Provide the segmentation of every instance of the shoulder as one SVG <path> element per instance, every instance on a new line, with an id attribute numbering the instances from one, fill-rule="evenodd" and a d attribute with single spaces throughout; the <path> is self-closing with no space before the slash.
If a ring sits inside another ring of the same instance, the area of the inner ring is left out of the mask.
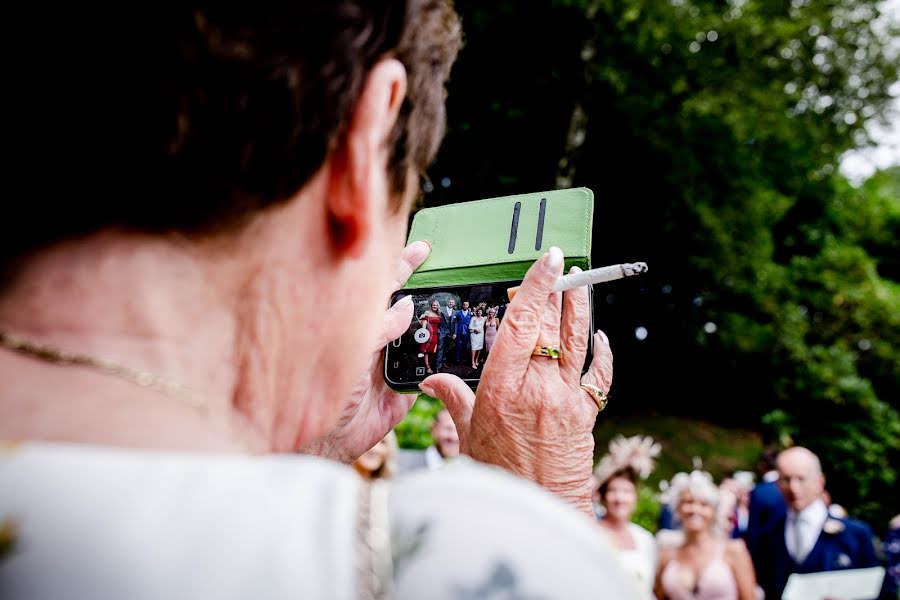
<path id="1" fill-rule="evenodd" d="M 498 469 L 463 459 L 449 464 L 440 470 L 398 479 L 391 484 L 390 507 L 398 597 L 475 597 L 495 594 L 501 582 L 508 596 L 586 598 L 595 596 L 598 589 L 604 589 L 609 597 L 632 598 L 631 582 L 621 570 L 610 546 L 588 517 L 579 513 L 545 490 Z"/>
<path id="2" fill-rule="evenodd" d="M 764 500 L 781 500 L 781 494 L 775 482 L 762 482 L 754 487 L 751 491 L 751 499 Z"/>
<path id="3" fill-rule="evenodd" d="M 179 597 L 187 594 L 196 597 L 236 596 L 238 592 L 222 594 L 214 573 L 229 572 L 236 578 L 235 591 L 248 582 L 265 581 L 266 596 L 352 597 L 356 591 L 352 565 L 345 568 L 339 558 L 355 555 L 357 510 L 362 482 L 351 468 L 324 460 L 297 456 L 254 456 L 131 450 L 56 444 L 26 446 L 0 465 L 0 514 L 15 514 L 22 524 L 23 542 L 14 569 L 3 574 L 33 592 L 34 597 L 107 597 L 111 588 L 131 597 Z M 48 573 L 54 556 L 65 556 L 69 567 L 38 579 L 32 573 Z M 146 579 L 147 573 L 182 573 L 184 577 Z M 119 556 L 121 568 L 109 571 L 109 556 Z M 336 572 L 337 576 L 329 579 L 319 573 Z M 325 541 L 329 552 L 321 552 Z"/>
<path id="4" fill-rule="evenodd" d="M 646 544 L 655 545 L 655 537 L 645 528 L 635 523 L 628 523 L 629 531 L 636 541 L 636 542 Z"/>
<path id="5" fill-rule="evenodd" d="M 732 560 L 742 559 L 749 556 L 749 552 L 743 539 L 738 538 L 736 539 L 729 539 L 726 543 L 724 550 L 725 555 L 727 559 Z"/>
<path id="6" fill-rule="evenodd" d="M 684 533 L 680 530 L 660 529 L 656 535 L 656 544 L 661 556 L 666 551 L 670 550 L 674 553 L 684 542 Z"/>
<path id="7" fill-rule="evenodd" d="M 667 565 L 670 562 L 677 556 L 677 546 L 670 546 L 660 546 L 658 552 L 658 568 L 661 572 Z"/>
<path id="8" fill-rule="evenodd" d="M 825 533 L 835 537 L 848 538 L 862 542 L 871 543 L 873 535 L 870 527 L 865 522 L 850 518 L 838 518 L 829 516 L 823 527 Z"/>

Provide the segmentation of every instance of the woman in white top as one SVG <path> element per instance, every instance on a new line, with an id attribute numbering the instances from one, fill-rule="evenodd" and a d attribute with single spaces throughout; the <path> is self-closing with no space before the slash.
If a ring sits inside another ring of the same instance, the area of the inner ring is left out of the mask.
<path id="1" fill-rule="evenodd" d="M 29 127 L 9 133 L 17 149 L 15 175 L 31 192 L 5 219 L 0 260 L 0 439 L 18 444 L 0 452 L 0 528 L 13 543 L 0 545 L 0 595 L 4 598 L 328 598 L 591 597 L 601 588 L 613 597 L 629 597 L 607 551 L 589 528 L 592 428 L 599 410 L 581 374 L 590 319 L 588 289 L 552 292 L 566 258 L 553 247 L 530 268 L 509 310 L 476 394 L 460 379 L 446 373 L 426 379 L 421 389 L 445 402 L 458 430 L 463 453 L 494 466 L 467 463 L 407 480 L 366 482 L 347 464 L 377 443 L 404 416 L 415 398 L 385 387 L 381 350 L 414 322 L 411 298 L 386 309 L 386 300 L 430 253 L 424 241 L 402 247 L 418 179 L 434 156 L 443 130 L 444 83 L 461 39 L 458 20 L 447 1 L 378 3 L 338 0 L 235 9 L 161 5 L 116 28 L 89 12 L 22 20 L 22 39 L 40 39 L 40 53 L 25 53 L 8 86 Z M 586 383 L 608 392 L 612 375 L 612 352 L 598 335 Z M 27 101 L 54 97 L 77 76 L 79 93 L 61 102 Z M 559 345 L 560 360 L 534 354 L 535 345 Z"/>
<path id="2" fill-rule="evenodd" d="M 637 485 L 640 478 L 646 478 L 652 469 L 653 459 L 659 452 L 659 446 L 649 437 L 635 436 L 627 439 L 619 436 L 610 443 L 610 451 L 601 461 L 595 473 L 599 486 L 599 498 L 606 512 L 599 521 L 600 528 L 615 549 L 624 567 L 632 577 L 641 598 L 646 599 L 653 598 L 653 588 L 657 559 L 655 539 L 649 531 L 631 521 L 637 504 L 638 494 Z"/>

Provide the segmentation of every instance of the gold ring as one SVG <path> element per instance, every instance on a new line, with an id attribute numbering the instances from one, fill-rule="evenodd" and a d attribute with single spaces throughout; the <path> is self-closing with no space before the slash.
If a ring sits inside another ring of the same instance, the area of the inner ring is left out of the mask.
<path id="1" fill-rule="evenodd" d="M 562 355 L 562 351 L 559 346 L 554 345 L 546 346 L 541 346 L 539 345 L 534 348 L 532 355 L 536 356 L 540 356 L 547 357 L 555 359 L 560 359 Z"/>
<path id="2" fill-rule="evenodd" d="M 596 404 L 599 412 L 604 410 L 608 402 L 608 397 L 600 388 L 591 384 L 583 383 L 579 386 L 589 393 L 589 394 Z"/>

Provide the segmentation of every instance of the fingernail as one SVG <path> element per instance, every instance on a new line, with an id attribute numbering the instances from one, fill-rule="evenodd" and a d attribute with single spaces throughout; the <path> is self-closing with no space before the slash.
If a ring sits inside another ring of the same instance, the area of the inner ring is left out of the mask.
<path id="1" fill-rule="evenodd" d="M 578 273 L 582 271 L 578 266 L 574 265 L 570 268 L 569 273 L 571 274 Z"/>
<path id="2" fill-rule="evenodd" d="M 405 307 L 406 305 L 410 305 L 413 303 L 413 299 L 411 295 L 407 295 L 400 299 L 395 305 L 396 306 L 401 307 Z"/>
<path id="3" fill-rule="evenodd" d="M 564 256 L 560 248 L 555 246 L 551 246 L 548 252 L 548 257 L 545 265 L 551 270 L 557 271 L 561 269 L 564 261 Z"/>
<path id="4" fill-rule="evenodd" d="M 598 338 L 599 336 L 604 345 L 609 345 L 609 341 L 607 336 L 606 335 L 603 331 L 598 329 L 597 332 Z"/>
<path id="5" fill-rule="evenodd" d="M 428 251 L 430 252 L 432 248 L 432 247 L 429 241 L 425 240 L 419 240 L 413 243 L 418 244 L 424 244 L 428 247 Z"/>
<path id="6" fill-rule="evenodd" d="M 429 396 L 437 398 L 436 397 L 434 388 L 425 382 L 421 382 L 419 385 L 420 390 Z"/>

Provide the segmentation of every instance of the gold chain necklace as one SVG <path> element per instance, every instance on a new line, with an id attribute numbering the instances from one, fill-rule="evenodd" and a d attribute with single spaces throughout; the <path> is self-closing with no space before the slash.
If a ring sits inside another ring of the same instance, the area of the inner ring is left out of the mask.
<path id="1" fill-rule="evenodd" d="M 118 377 L 144 388 L 153 390 L 178 399 L 199 411 L 206 411 L 206 404 L 202 395 L 190 388 L 172 380 L 154 374 L 144 370 L 135 369 L 110 360 L 70 352 L 47 346 L 39 345 L 20 337 L 0 331 L 0 345 L 17 352 L 58 365 L 70 365 L 83 367 Z"/>

